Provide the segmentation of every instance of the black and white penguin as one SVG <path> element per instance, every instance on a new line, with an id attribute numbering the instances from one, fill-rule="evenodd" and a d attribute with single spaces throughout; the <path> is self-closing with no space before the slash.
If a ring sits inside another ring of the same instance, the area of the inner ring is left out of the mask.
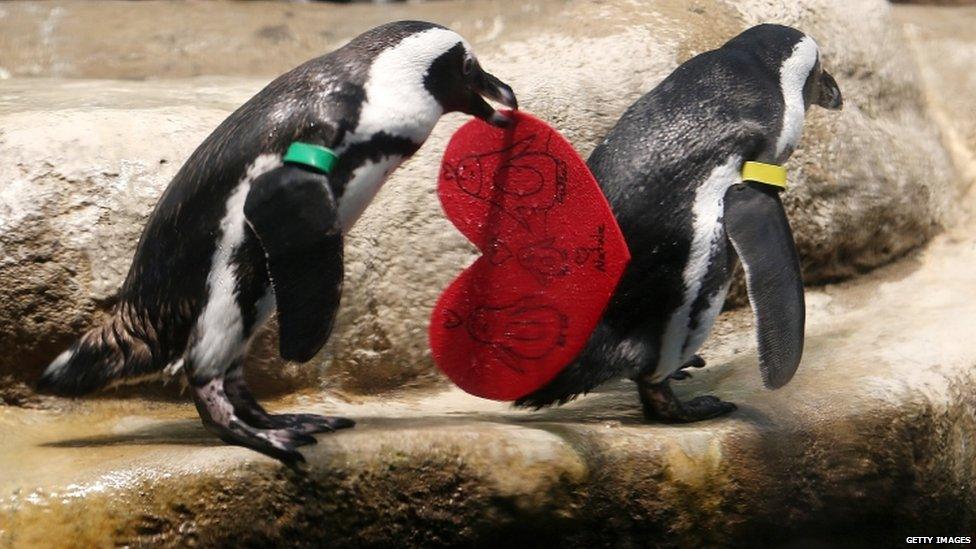
<path id="1" fill-rule="evenodd" d="M 149 219 L 111 318 L 86 334 L 51 363 L 38 383 L 42 391 L 76 396 L 125 380 L 184 369 L 203 423 L 226 442 L 241 445 L 289 463 L 304 460 L 295 447 L 316 442 L 310 434 L 353 426 L 352 420 L 306 414 L 270 414 L 256 402 L 243 381 L 242 366 L 251 338 L 276 309 L 278 317 L 281 355 L 288 360 L 307 361 L 326 343 L 339 302 L 343 271 L 342 240 L 393 170 L 418 150 L 444 112 L 466 112 L 501 127 L 510 121 L 486 102 L 483 96 L 517 109 L 512 89 L 481 68 L 468 43 L 452 30 L 431 23 L 405 20 L 373 28 L 334 52 L 312 60 L 279 77 L 227 118 L 194 152 L 165 191 Z M 338 158 L 327 176 L 281 161 L 293 141 L 329 148 Z"/>
<path id="2" fill-rule="evenodd" d="M 518 401 L 518 405 L 539 407 L 567 401 L 609 379 L 624 375 L 636 380 L 646 418 L 676 422 L 696 421 L 729 412 L 736 406 L 707 395 L 680 403 L 670 389 L 668 379 L 688 377 L 680 368 L 705 365 L 696 353 L 707 337 L 724 303 L 736 255 L 744 267 L 750 301 L 757 320 L 760 371 L 767 388 L 785 386 L 799 366 L 804 340 L 804 296 L 797 253 L 781 201 L 774 187 L 742 180 L 744 162 L 783 164 L 800 141 L 806 110 L 811 104 L 838 110 L 843 103 L 836 81 L 821 67 L 818 45 L 812 38 L 793 28 L 768 24 L 750 28 L 715 50 L 703 53 L 681 65 L 659 85 L 629 108 L 587 162 L 607 196 L 633 256 L 603 317 L 580 356 L 547 385 Z"/>

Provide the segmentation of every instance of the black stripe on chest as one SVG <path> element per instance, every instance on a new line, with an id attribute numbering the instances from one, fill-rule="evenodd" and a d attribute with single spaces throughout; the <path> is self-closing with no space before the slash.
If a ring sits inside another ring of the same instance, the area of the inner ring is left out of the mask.
<path id="1" fill-rule="evenodd" d="M 701 281 L 698 294 L 693 301 L 690 309 L 688 322 L 689 334 L 693 333 L 699 328 L 703 315 L 711 304 L 712 298 L 720 291 L 730 278 L 734 257 L 730 252 L 730 248 L 723 229 L 720 240 L 714 243 L 710 251 L 709 262 L 704 276 Z"/>
<path id="2" fill-rule="evenodd" d="M 378 163 L 387 157 L 394 156 L 409 158 L 419 149 L 420 145 L 405 137 L 391 135 L 384 132 L 375 133 L 369 140 L 353 143 L 341 153 L 336 168 L 329 177 L 330 186 L 335 197 L 340 200 L 348 184 L 356 170 L 368 162 Z"/>

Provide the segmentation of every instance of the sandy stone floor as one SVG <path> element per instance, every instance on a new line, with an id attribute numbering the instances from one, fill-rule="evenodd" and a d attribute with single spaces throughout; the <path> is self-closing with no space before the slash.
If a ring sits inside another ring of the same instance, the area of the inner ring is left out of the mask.
<path id="1" fill-rule="evenodd" d="M 101 542 L 140 535 L 140 517 L 152 516 L 169 525 L 152 535 L 181 539 L 172 508 L 191 508 L 199 536 L 222 536 L 232 525 L 210 504 L 231 489 L 255 496 L 270 489 L 300 501 L 307 483 L 329 487 L 324 479 L 373 477 L 371 485 L 354 484 L 369 498 L 376 491 L 405 488 L 396 468 L 411 470 L 410 487 L 433 502 L 443 498 L 423 464 L 446 462 L 459 477 L 479 479 L 479 493 L 466 494 L 479 503 L 456 511 L 474 520 L 502 501 L 511 500 L 530 517 L 577 516 L 584 501 L 597 513 L 606 512 L 613 501 L 647 491 L 640 513 L 670 513 L 676 537 L 707 542 L 715 533 L 694 528 L 701 515 L 700 498 L 719 508 L 750 503 L 750 515 L 718 514 L 709 519 L 744 532 L 787 509 L 783 534 L 802 535 L 830 515 L 823 494 L 831 494 L 856 516 L 865 514 L 856 501 L 903 518 L 972 526 L 976 455 L 971 435 L 976 427 L 976 356 L 972 343 L 976 304 L 970 297 L 976 284 L 976 233 L 970 222 L 937 238 L 927 250 L 854 282 L 808 292 L 808 337 L 804 361 L 793 383 L 775 393 L 761 388 L 747 311 L 725 316 L 706 355 L 710 366 L 677 385 L 682 396 L 712 393 L 739 404 L 739 410 L 727 417 L 687 426 L 646 425 L 641 421 L 632 385 L 624 380 L 564 407 L 540 412 L 518 411 L 454 391 L 349 400 L 340 395 L 297 396 L 272 404 L 276 408 L 343 414 L 360 422 L 356 429 L 319 438 L 319 445 L 305 449 L 311 467 L 301 482 L 272 461 L 245 450 L 222 445 L 201 427 L 190 404 L 106 399 L 73 403 L 45 411 L 0 407 L 0 471 L 0 542 L 52 542 L 62 536 Z M 326 492 L 314 503 L 321 510 L 343 491 Z M 499 531 L 518 527 L 521 514 L 500 522 Z M 963 504 L 937 510 L 929 505 L 949 499 Z M 618 486 L 618 495 L 598 495 L 606 486 Z M 863 520 L 873 529 L 879 519 L 870 512 Z M 241 517 L 268 511 L 243 507 Z M 411 527 L 423 532 L 430 525 L 420 519 Z M 222 486 L 214 492 L 199 490 L 210 483 Z M 785 498 L 783 484 L 799 491 Z M 393 534 L 380 528 L 376 540 Z M 142 512 L 120 514 L 131 506 Z M 338 522 L 328 532 L 344 531 Z"/>

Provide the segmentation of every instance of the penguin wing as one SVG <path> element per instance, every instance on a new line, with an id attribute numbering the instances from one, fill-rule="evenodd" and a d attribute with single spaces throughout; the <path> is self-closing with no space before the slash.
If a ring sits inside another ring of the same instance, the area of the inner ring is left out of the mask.
<path id="1" fill-rule="evenodd" d="M 777 192 L 762 184 L 745 183 L 732 186 L 725 196 L 724 215 L 724 226 L 745 270 L 749 298 L 756 320 L 760 368 L 764 383 L 768 388 L 778 388 L 789 382 L 798 367 L 803 351 L 805 320 L 805 302 L 799 261 L 788 220 Z"/>
<path id="2" fill-rule="evenodd" d="M 279 348 L 282 359 L 303 362 L 309 360 L 320 350 L 330 335 L 340 299 L 343 277 L 343 236 L 339 226 L 337 206 L 326 176 L 296 165 L 287 164 L 262 175 L 253 182 L 244 205 L 245 218 L 263 247 L 276 299 L 279 328 Z"/>

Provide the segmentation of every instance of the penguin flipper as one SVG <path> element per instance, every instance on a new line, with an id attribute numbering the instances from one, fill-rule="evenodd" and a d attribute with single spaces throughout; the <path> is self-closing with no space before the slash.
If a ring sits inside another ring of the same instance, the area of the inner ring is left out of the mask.
<path id="1" fill-rule="evenodd" d="M 798 257 L 788 220 L 777 192 L 768 186 L 755 183 L 736 184 L 726 193 L 724 204 L 724 224 L 726 232 L 744 267 L 749 298 L 756 320 L 760 370 L 765 384 L 768 388 L 779 388 L 789 382 L 798 367 L 803 352 L 805 321 L 804 293 Z"/>
<path id="2" fill-rule="evenodd" d="M 329 186 L 327 176 L 296 165 L 287 164 L 262 175 L 253 182 L 244 205 L 245 218 L 263 247 L 276 299 L 279 329 L 279 347 L 281 358 L 302 362 L 310 360 L 322 347 L 330 335 L 340 300 L 343 278 L 343 237 L 338 221 L 337 204 Z"/>

